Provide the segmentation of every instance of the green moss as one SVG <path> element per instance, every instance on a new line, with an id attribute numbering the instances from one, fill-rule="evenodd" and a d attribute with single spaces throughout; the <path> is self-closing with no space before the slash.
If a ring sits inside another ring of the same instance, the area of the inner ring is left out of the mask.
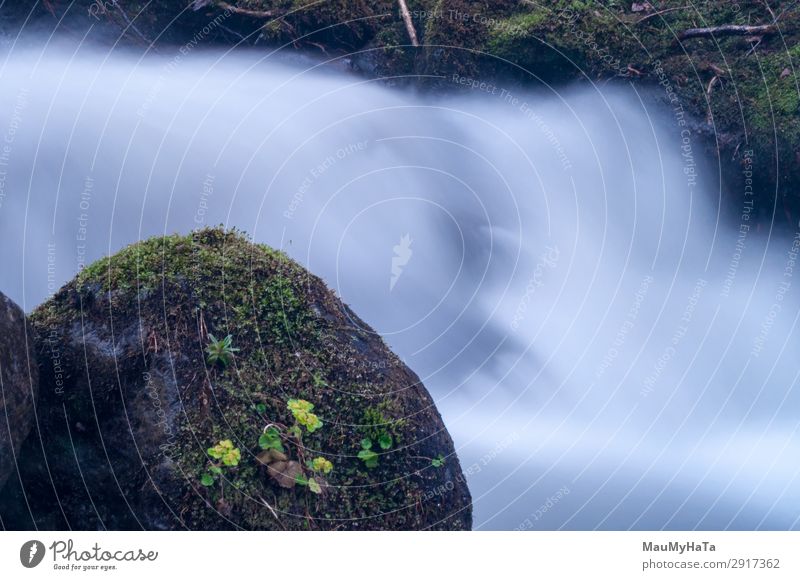
<path id="1" fill-rule="evenodd" d="M 392 418 L 388 413 L 391 406 L 390 402 L 383 402 L 377 405 L 367 407 L 364 412 L 362 423 L 358 428 L 364 436 L 376 442 L 384 435 L 390 435 L 395 443 L 398 444 L 402 442 L 403 433 L 403 429 L 406 425 L 405 420 Z"/>

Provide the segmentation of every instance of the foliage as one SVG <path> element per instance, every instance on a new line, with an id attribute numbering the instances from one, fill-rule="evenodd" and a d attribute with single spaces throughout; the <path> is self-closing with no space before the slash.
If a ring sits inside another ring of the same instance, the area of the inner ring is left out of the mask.
<path id="1" fill-rule="evenodd" d="M 269 427 L 260 435 L 258 443 L 261 449 L 266 450 L 273 449 L 282 453 L 286 452 L 285 451 L 279 432 L 276 427 Z"/>
<path id="2" fill-rule="evenodd" d="M 361 449 L 357 455 L 358 459 L 362 460 L 368 469 L 372 469 L 378 466 L 378 454 L 372 450 L 373 443 L 371 439 L 366 438 L 361 441 Z"/>
<path id="3" fill-rule="evenodd" d="M 387 433 L 383 433 L 379 436 L 378 441 L 380 448 L 384 450 L 388 450 L 392 447 L 393 441 L 392 436 Z"/>
<path id="4" fill-rule="evenodd" d="M 307 401 L 300 399 L 289 399 L 287 406 L 298 424 L 305 427 L 309 433 L 313 433 L 323 426 L 323 422 L 313 413 L 314 405 Z"/>
<path id="5" fill-rule="evenodd" d="M 231 440 L 222 440 L 216 445 L 207 450 L 208 455 L 216 460 L 208 469 L 209 470 L 201 475 L 200 483 L 206 487 L 211 487 L 223 472 L 222 466 L 229 467 L 237 467 L 241 459 L 241 454 L 239 449 L 234 446 Z"/>
<path id="6" fill-rule="evenodd" d="M 310 462 L 310 466 L 312 470 L 321 473 L 325 475 L 329 474 L 333 469 L 333 463 L 327 459 L 323 457 L 316 457 Z"/>
<path id="7" fill-rule="evenodd" d="M 436 457 L 431 460 L 431 465 L 434 467 L 439 468 L 445 465 L 445 460 L 444 455 L 440 454 Z"/>
<path id="8" fill-rule="evenodd" d="M 295 480 L 296 484 L 302 486 L 307 486 L 312 493 L 318 494 L 318 495 L 322 493 L 322 487 L 316 479 L 312 478 L 307 478 L 302 475 L 298 475 Z"/>
<path id="9" fill-rule="evenodd" d="M 321 486 L 319 484 L 314 478 L 310 478 L 308 482 L 309 490 L 316 494 L 321 494 L 322 492 Z"/>
<path id="10" fill-rule="evenodd" d="M 224 368 L 230 365 L 233 359 L 234 353 L 240 350 L 232 346 L 233 337 L 230 334 L 220 341 L 216 339 L 214 335 L 209 334 L 210 343 L 206 349 L 208 364 L 213 366 L 220 365 Z"/>
<path id="11" fill-rule="evenodd" d="M 223 440 L 213 447 L 209 448 L 207 451 L 209 455 L 213 458 L 221 461 L 223 465 L 230 467 L 234 467 L 238 465 L 241 458 L 240 450 L 234 446 L 231 440 Z"/>

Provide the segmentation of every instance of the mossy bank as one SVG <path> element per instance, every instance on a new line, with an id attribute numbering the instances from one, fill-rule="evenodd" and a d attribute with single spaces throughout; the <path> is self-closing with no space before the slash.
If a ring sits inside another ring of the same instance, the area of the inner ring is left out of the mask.
<path id="1" fill-rule="evenodd" d="M 22 487 L 9 484 L 4 491 L 0 512 L 6 527 L 50 529 L 470 529 L 471 501 L 454 447 L 429 394 L 419 380 L 350 309 L 339 301 L 321 281 L 279 252 L 251 242 L 239 233 L 208 229 L 185 236 L 170 236 L 143 241 L 87 268 L 31 315 L 41 372 L 38 429 L 22 449 Z"/>

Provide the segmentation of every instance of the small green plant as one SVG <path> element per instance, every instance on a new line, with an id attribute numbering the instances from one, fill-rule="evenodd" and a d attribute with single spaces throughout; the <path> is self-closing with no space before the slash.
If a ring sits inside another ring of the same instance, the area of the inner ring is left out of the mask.
<path id="1" fill-rule="evenodd" d="M 379 447 L 383 450 L 388 450 L 392 448 L 393 442 L 392 436 L 387 433 L 382 433 L 378 438 Z"/>
<path id="2" fill-rule="evenodd" d="M 230 467 L 234 467 L 238 465 L 241 458 L 240 450 L 234 446 L 231 440 L 223 440 L 213 447 L 209 448 L 207 451 L 209 455 L 213 458 L 221 461 L 223 465 Z"/>
<path id="3" fill-rule="evenodd" d="M 205 473 L 201 476 L 201 484 L 206 487 L 210 487 L 213 486 L 218 476 L 222 475 L 222 469 L 218 466 L 212 465 L 209 469 L 209 471 Z"/>
<path id="4" fill-rule="evenodd" d="M 302 475 L 298 475 L 295 480 L 295 484 L 302 486 L 307 486 L 312 493 L 318 494 L 318 495 L 322 493 L 322 488 L 320 484 L 313 478 L 307 478 Z"/>
<path id="5" fill-rule="evenodd" d="M 372 469 L 378 466 L 379 455 L 372 450 L 373 443 L 371 439 L 366 438 L 361 441 L 361 449 L 357 455 L 358 459 L 362 460 L 368 469 Z"/>
<path id="6" fill-rule="evenodd" d="M 392 448 L 395 443 L 400 437 L 400 430 L 404 425 L 406 421 L 393 419 L 383 414 L 387 404 L 383 403 L 379 405 L 368 407 L 364 412 L 363 419 L 363 423 L 360 427 L 360 431 L 368 438 L 378 442 L 378 444 L 382 450 L 387 451 Z"/>
<path id="7" fill-rule="evenodd" d="M 209 334 L 209 338 L 210 342 L 206 349 L 207 357 L 207 361 L 209 365 L 214 366 L 220 365 L 224 368 L 230 365 L 234 357 L 234 353 L 239 352 L 239 349 L 232 346 L 233 337 L 229 335 L 219 342 L 214 335 Z"/>
<path id="8" fill-rule="evenodd" d="M 258 443 L 261 449 L 266 450 L 274 450 L 283 453 L 285 452 L 279 432 L 276 427 L 269 427 L 260 435 Z"/>
<path id="9" fill-rule="evenodd" d="M 209 470 L 201 475 L 200 482 L 204 487 L 212 487 L 223 472 L 223 467 L 237 467 L 241 459 L 241 454 L 239 449 L 234 446 L 231 440 L 222 440 L 216 445 L 207 450 L 208 455 L 216 461 L 207 469 Z"/>
<path id="10" fill-rule="evenodd" d="M 436 468 L 439 468 L 445 465 L 445 457 L 441 454 L 440 454 L 435 458 L 431 459 L 431 465 Z"/>
<path id="11" fill-rule="evenodd" d="M 255 405 L 255 409 L 259 414 L 263 415 L 265 414 L 267 409 L 265 404 L 263 403 L 259 403 Z"/>
<path id="12" fill-rule="evenodd" d="M 291 432 L 296 435 L 303 432 L 298 426 L 304 426 L 310 434 L 323 427 L 323 422 L 319 419 L 317 415 L 313 413 L 314 405 L 306 400 L 298 399 L 289 399 L 287 406 L 291 412 L 296 422 L 296 424 Z"/>
<path id="13" fill-rule="evenodd" d="M 320 374 L 315 372 L 312 376 L 312 379 L 315 387 L 320 388 L 327 387 L 329 386 L 327 382 L 322 378 Z"/>
<path id="14" fill-rule="evenodd" d="M 309 462 L 309 467 L 314 471 L 326 475 L 330 473 L 333 469 L 333 463 L 327 459 L 323 457 L 317 457 Z"/>

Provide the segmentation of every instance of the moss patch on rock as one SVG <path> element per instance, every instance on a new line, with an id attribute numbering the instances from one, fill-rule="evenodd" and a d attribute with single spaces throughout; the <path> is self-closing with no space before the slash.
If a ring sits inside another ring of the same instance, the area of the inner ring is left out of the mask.
<path id="1" fill-rule="evenodd" d="M 42 393 L 39 410 L 42 438 L 26 442 L 24 480 L 37 527 L 47 529 L 299 529 L 470 529 L 471 499 L 450 438 L 424 386 L 384 343 L 316 278 L 279 251 L 252 243 L 242 234 L 207 228 L 187 236 L 170 236 L 143 241 L 88 267 L 32 315 L 40 356 Z M 358 457 L 364 437 L 378 432 L 391 434 L 392 446 L 380 449 L 378 465 L 370 470 Z M 229 365 L 208 357 L 209 336 L 232 337 Z M 3 520 L 23 529 L 33 524 L 9 507 L 21 498 L 9 497 L 0 506 Z M 322 426 L 314 429 L 288 405 L 295 399 L 309 402 Z M 59 352 L 65 385 L 58 389 L 49 358 L 52 352 Z M 280 485 L 274 471 L 291 467 L 292 478 Z M 448 459 L 442 468 L 432 465 L 440 453 Z"/>

